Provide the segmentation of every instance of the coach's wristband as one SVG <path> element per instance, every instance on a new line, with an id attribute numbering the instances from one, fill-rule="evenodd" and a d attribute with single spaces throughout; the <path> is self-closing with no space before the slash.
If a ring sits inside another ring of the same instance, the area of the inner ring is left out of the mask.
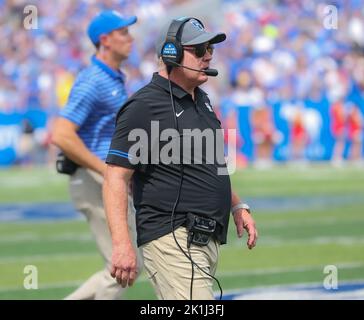
<path id="1" fill-rule="evenodd" d="M 240 203 L 236 205 L 231 209 L 233 215 L 235 212 L 236 211 L 240 209 L 245 209 L 245 210 L 249 212 L 247 213 L 251 213 L 249 205 L 245 203 Z"/>

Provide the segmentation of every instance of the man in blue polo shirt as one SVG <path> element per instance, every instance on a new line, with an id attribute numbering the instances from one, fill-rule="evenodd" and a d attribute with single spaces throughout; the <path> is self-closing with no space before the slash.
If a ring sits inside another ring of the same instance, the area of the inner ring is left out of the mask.
<path id="1" fill-rule="evenodd" d="M 120 70 L 120 63 L 127 59 L 131 51 L 133 39 L 127 28 L 136 22 L 136 16 L 125 17 L 116 11 L 103 11 L 92 20 L 88 28 L 88 35 L 97 50 L 92 59 L 91 65 L 79 73 L 71 91 L 67 105 L 62 109 L 53 129 L 52 137 L 53 143 L 61 149 L 69 163 L 73 164 L 75 172 L 62 172 L 70 174 L 70 192 L 74 206 L 86 216 L 98 247 L 105 261 L 105 268 L 91 276 L 83 285 L 65 299 L 79 300 L 86 299 L 120 299 L 124 290 L 110 275 L 112 249 L 111 239 L 103 206 L 102 193 L 102 185 L 104 173 L 106 168 L 105 161 L 114 129 L 116 114 L 127 98 L 125 87 L 125 76 Z M 133 236 L 135 232 L 134 217 L 134 208 L 130 198 L 129 223 L 129 233 Z"/>

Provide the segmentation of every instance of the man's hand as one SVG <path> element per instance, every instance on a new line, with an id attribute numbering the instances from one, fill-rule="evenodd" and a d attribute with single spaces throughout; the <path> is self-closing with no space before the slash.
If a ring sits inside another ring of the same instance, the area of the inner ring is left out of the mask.
<path id="1" fill-rule="evenodd" d="M 131 244 L 126 246 L 116 246 L 113 248 L 112 259 L 112 265 L 110 274 L 114 279 L 115 277 L 117 281 L 124 289 L 127 285 L 132 286 L 137 276 L 137 259 L 135 251 Z"/>
<path id="2" fill-rule="evenodd" d="M 134 170 L 124 168 L 113 165 L 108 165 L 106 171 L 105 180 L 103 184 L 103 197 L 107 220 L 110 229 L 113 247 L 110 275 L 115 278 L 122 287 L 131 286 L 135 281 L 137 274 L 137 260 L 136 253 L 133 247 L 127 221 L 128 219 L 128 184 L 134 172 Z"/>
<path id="3" fill-rule="evenodd" d="M 251 249 L 255 247 L 258 238 L 258 234 L 257 229 L 256 229 L 254 220 L 249 212 L 244 209 L 240 209 L 235 211 L 233 215 L 235 224 L 237 229 L 237 234 L 240 239 L 243 235 L 244 229 L 248 232 L 248 238 L 247 245 L 249 249 Z"/>

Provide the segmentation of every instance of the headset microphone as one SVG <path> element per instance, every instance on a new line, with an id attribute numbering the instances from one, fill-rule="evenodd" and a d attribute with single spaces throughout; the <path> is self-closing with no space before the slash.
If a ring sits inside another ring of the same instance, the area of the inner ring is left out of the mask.
<path id="1" fill-rule="evenodd" d="M 185 66 L 173 61 L 169 60 L 167 60 L 168 63 L 173 66 L 176 66 L 188 69 L 193 71 L 205 73 L 208 76 L 216 77 L 218 75 L 218 71 L 215 69 L 209 69 L 211 68 L 203 69 L 195 69 Z"/>
<path id="2" fill-rule="evenodd" d="M 214 69 L 211 69 L 209 68 L 201 71 L 204 72 L 207 76 L 216 77 L 218 74 L 218 70 Z"/>

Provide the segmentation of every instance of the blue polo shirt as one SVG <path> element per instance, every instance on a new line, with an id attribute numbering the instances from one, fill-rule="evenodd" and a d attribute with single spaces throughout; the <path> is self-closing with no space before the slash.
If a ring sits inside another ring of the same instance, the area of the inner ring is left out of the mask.
<path id="1" fill-rule="evenodd" d="M 105 160 L 108 152 L 115 125 L 115 119 L 117 112 L 127 99 L 125 84 L 125 77 L 123 73 L 114 70 L 93 56 L 91 65 L 79 73 L 74 83 L 66 106 L 60 111 L 60 115 L 76 124 L 79 127 L 78 134 L 89 150 L 102 160 Z"/>

